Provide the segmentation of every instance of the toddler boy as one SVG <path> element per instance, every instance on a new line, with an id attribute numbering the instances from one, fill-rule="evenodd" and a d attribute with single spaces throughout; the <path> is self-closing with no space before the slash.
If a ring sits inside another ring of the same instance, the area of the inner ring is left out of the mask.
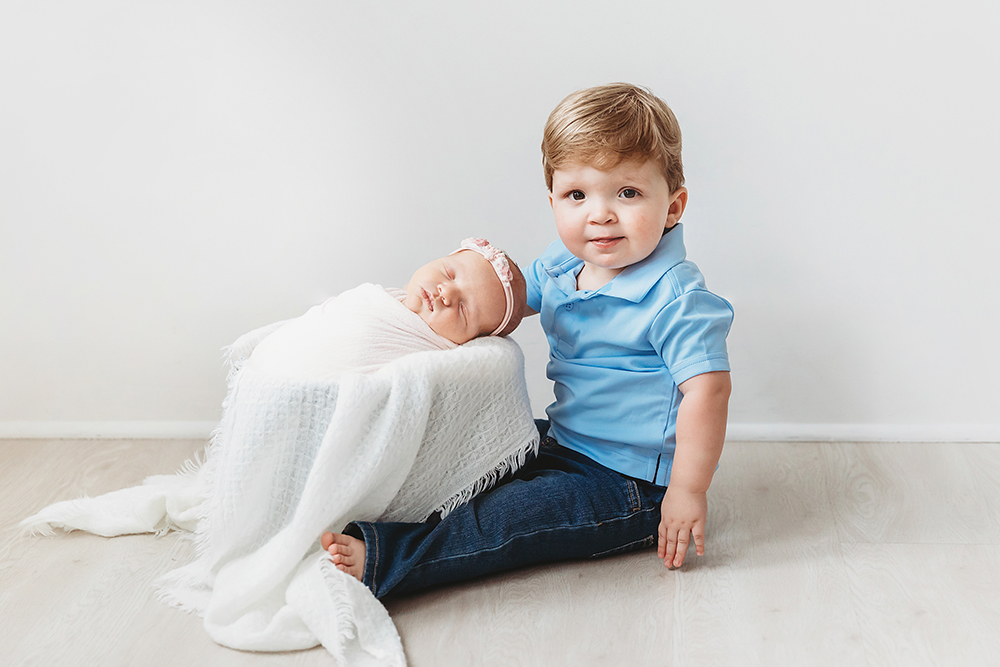
<path id="1" fill-rule="evenodd" d="M 703 554 L 708 489 L 723 447 L 731 386 L 725 340 L 732 321 L 732 306 L 707 290 L 698 268 L 687 260 L 679 221 L 686 205 L 679 125 L 667 105 L 646 90 L 627 84 L 612 84 L 572 93 L 555 108 L 546 125 L 542 146 L 544 172 L 559 237 L 526 271 L 528 314 L 538 313 L 550 347 L 549 378 L 554 381 L 555 401 L 546 411 L 550 420 L 537 422 L 543 440 L 538 456 L 506 480 L 441 519 L 419 524 L 355 522 L 341 535 L 325 534 L 321 542 L 339 568 L 357 577 L 378 597 L 543 561 L 604 556 L 658 544 L 658 555 L 668 567 L 681 567 L 692 536 L 698 556 Z"/>

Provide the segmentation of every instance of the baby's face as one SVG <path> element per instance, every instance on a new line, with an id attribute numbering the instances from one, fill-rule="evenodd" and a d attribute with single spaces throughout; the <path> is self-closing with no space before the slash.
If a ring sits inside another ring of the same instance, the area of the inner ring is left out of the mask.
<path id="1" fill-rule="evenodd" d="M 417 314 L 438 334 L 457 344 L 462 344 L 479 336 L 494 331 L 501 321 L 505 312 L 506 300 L 501 282 L 491 264 L 477 252 L 467 250 L 434 260 L 416 271 L 405 288 L 407 293 L 404 303 L 411 311 Z"/>

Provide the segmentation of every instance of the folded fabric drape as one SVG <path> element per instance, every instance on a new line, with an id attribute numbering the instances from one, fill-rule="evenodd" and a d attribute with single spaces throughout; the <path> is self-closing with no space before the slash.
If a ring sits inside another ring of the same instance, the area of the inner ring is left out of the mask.
<path id="1" fill-rule="evenodd" d="M 283 377 L 246 363 L 257 344 L 289 323 L 280 322 L 246 334 L 229 347 L 231 369 L 222 420 L 201 460 L 189 462 L 178 474 L 150 477 L 140 486 L 100 496 L 56 503 L 20 524 L 30 532 L 51 534 L 55 528 L 84 530 L 106 536 L 143 532 L 194 531 L 197 559 L 167 574 L 157 582 L 160 597 L 171 605 L 199 613 L 210 636 L 220 644 L 242 650 L 275 651 L 303 649 L 323 644 L 342 665 L 405 665 L 405 659 L 398 634 L 384 607 L 358 580 L 336 569 L 318 542 L 324 530 L 339 531 L 353 520 L 421 521 L 438 511 L 446 513 L 521 465 L 539 446 L 524 381 L 523 356 L 515 342 L 501 338 L 479 338 L 455 349 L 410 353 L 371 373 L 344 373 L 336 380 Z"/>

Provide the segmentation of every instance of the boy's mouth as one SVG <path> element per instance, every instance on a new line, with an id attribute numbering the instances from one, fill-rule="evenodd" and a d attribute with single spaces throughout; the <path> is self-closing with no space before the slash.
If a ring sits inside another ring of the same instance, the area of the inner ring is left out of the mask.
<path id="1" fill-rule="evenodd" d="M 591 239 L 590 242 L 600 248 L 607 248 L 611 247 L 623 239 L 625 237 L 601 237 L 599 238 Z"/>

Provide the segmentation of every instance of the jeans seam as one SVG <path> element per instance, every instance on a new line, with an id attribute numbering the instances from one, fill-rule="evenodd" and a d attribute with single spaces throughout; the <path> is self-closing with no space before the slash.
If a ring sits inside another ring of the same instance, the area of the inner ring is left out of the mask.
<path id="1" fill-rule="evenodd" d="M 377 595 L 375 590 L 376 586 L 377 574 L 379 566 L 379 540 L 377 531 L 372 531 L 373 537 L 373 544 L 375 552 L 373 560 L 372 583 L 372 589 L 373 595 Z"/>
<path id="2" fill-rule="evenodd" d="M 639 491 L 636 483 L 632 480 L 626 480 L 633 512 L 638 512 L 641 508 L 641 504 L 639 501 Z"/>
<path id="3" fill-rule="evenodd" d="M 591 558 L 597 558 L 638 544 L 649 543 L 653 540 L 653 536 L 648 536 L 607 550 L 592 555 Z"/>
<path id="4" fill-rule="evenodd" d="M 359 522 L 352 522 L 361 534 L 361 538 L 365 548 L 364 570 L 362 576 L 361 583 L 371 590 L 372 594 L 376 596 L 377 584 L 376 586 L 380 552 L 378 531 L 374 529 L 373 525 L 369 522 Z"/>
<path id="5" fill-rule="evenodd" d="M 630 519 L 637 515 L 656 511 L 657 508 L 650 508 L 608 520 L 570 526 L 563 526 L 541 529 L 526 533 L 522 533 L 512 537 L 497 546 L 459 554 L 455 554 L 430 560 L 423 561 L 415 565 L 410 571 L 415 571 L 425 566 L 440 562 L 483 554 L 500 550 L 515 540 L 522 538 L 549 532 L 553 532 L 568 529 L 589 528 L 598 527 Z"/>

